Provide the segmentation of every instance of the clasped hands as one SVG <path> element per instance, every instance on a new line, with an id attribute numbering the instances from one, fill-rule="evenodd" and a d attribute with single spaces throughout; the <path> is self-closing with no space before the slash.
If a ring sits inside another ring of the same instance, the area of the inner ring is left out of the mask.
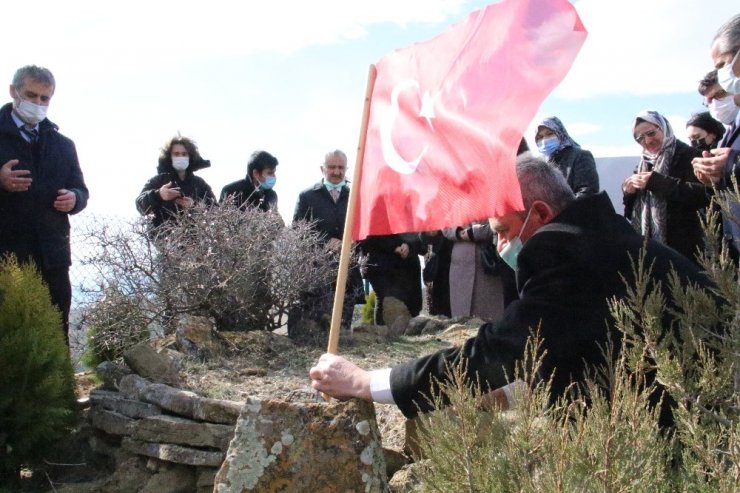
<path id="1" fill-rule="evenodd" d="M 702 152 L 702 157 L 693 158 L 692 165 L 696 178 L 705 185 L 711 186 L 719 183 L 723 175 L 731 149 L 727 147 Z"/>
<path id="2" fill-rule="evenodd" d="M 651 171 L 646 171 L 642 172 L 637 172 L 630 176 L 623 182 L 622 189 L 625 194 L 633 194 L 640 190 L 645 189 L 648 182 L 653 172 Z"/>

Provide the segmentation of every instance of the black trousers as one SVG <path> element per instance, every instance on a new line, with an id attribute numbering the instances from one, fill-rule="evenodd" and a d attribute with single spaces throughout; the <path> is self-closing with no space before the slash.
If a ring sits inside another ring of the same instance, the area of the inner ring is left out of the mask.
<path id="1" fill-rule="evenodd" d="M 384 272 L 375 272 L 369 271 L 365 278 L 369 280 L 376 294 L 375 315 L 375 325 L 384 325 L 383 312 L 382 308 L 385 297 L 394 297 L 402 301 L 407 307 L 412 317 L 416 316 L 420 313 L 422 306 L 421 281 L 420 273 L 418 271 L 392 270 L 388 270 Z"/>
<path id="2" fill-rule="evenodd" d="M 52 303 L 61 311 L 63 324 L 63 329 L 67 345 L 69 345 L 69 319 L 72 296 L 72 291 L 68 267 L 61 267 L 50 269 L 39 269 L 42 278 L 49 288 Z"/>

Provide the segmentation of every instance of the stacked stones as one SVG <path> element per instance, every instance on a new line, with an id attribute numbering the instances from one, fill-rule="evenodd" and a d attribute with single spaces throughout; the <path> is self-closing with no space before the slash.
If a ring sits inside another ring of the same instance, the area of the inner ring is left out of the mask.
<path id="1" fill-rule="evenodd" d="M 93 451 L 112 457 L 116 462 L 116 471 L 111 478 L 89 490 L 110 493 L 137 491 L 145 493 L 181 493 L 190 492 L 245 493 L 249 491 L 307 491 L 388 492 L 384 454 L 372 404 L 360 401 L 321 403 L 308 396 L 306 402 L 248 399 L 246 403 L 205 398 L 173 386 L 179 379 L 172 360 L 143 343 L 128 351 L 124 356 L 127 366 L 136 373 L 108 363 L 97 369 L 107 389 L 91 390 L 89 417 L 95 432 L 90 441 Z"/>
<path id="2" fill-rule="evenodd" d="M 108 387 L 116 387 L 118 391 L 104 390 L 92 390 L 90 394 L 90 420 L 93 427 L 102 432 L 95 435 L 90 443 L 94 451 L 114 456 L 119 448 L 136 455 L 187 466 L 192 469 L 188 475 L 196 482 L 198 493 L 213 491 L 213 480 L 218 469 L 225 458 L 243 403 L 205 398 L 191 392 L 178 389 L 164 383 L 152 382 L 132 372 L 115 380 Z M 148 375 L 155 374 L 159 380 L 175 380 L 176 376 L 166 358 L 144 344 L 127 353 L 126 361 L 130 367 Z"/>

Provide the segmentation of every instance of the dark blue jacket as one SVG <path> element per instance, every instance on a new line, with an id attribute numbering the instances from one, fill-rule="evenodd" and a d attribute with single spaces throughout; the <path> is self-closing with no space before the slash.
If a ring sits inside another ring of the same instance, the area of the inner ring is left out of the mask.
<path id="1" fill-rule="evenodd" d="M 11 116 L 12 104 L 8 103 L 0 109 L 0 167 L 12 159 L 19 159 L 19 163 L 14 169 L 30 170 L 33 183 L 27 192 L 8 192 L 0 189 L 0 254 L 12 252 L 22 260 L 32 259 L 44 269 L 67 267 L 71 265 L 69 214 L 76 214 L 86 207 L 89 195 L 79 164 L 75 147 L 72 141 L 58 132 L 58 126 L 45 118 L 39 125 L 39 141 L 33 145 L 24 140 Z M 69 213 L 56 211 L 53 206 L 58 190 L 64 188 L 76 194 L 76 207 Z"/>

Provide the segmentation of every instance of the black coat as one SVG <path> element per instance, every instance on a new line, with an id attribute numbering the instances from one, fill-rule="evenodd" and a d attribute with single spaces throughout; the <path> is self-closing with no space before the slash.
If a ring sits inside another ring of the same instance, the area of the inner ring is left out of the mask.
<path id="1" fill-rule="evenodd" d="M 646 185 L 646 189 L 662 199 L 666 201 L 666 244 L 689 258 L 694 259 L 698 248 L 702 247 L 704 235 L 698 213 L 700 209 L 704 208 L 709 205 L 709 196 L 706 186 L 700 183 L 694 174 L 691 162 L 693 158 L 701 155 L 701 151 L 680 141 L 676 141 L 676 147 L 670 167 L 670 175 L 664 175 L 654 171 Z M 639 220 L 633 217 L 634 204 L 638 194 L 625 194 L 623 200 L 625 207 L 624 214 L 628 219 Z"/>
<path id="2" fill-rule="evenodd" d="M 312 222 L 315 230 L 321 233 L 326 241 L 332 238 L 342 240 L 346 213 L 348 205 L 349 189 L 346 185 L 341 190 L 338 201 L 335 203 L 330 194 L 321 181 L 312 187 L 301 192 L 298 198 L 293 217 L 293 222 L 304 220 Z"/>
<path id="3" fill-rule="evenodd" d="M 158 192 L 161 187 L 169 182 L 180 188 L 182 195 L 190 198 L 197 202 L 203 202 L 208 205 L 216 204 L 216 200 L 211 188 L 203 179 L 193 174 L 195 171 L 210 167 L 210 161 L 203 159 L 192 159 L 187 169 L 185 179 L 181 180 L 177 172 L 172 166 L 168 159 L 160 157 L 157 169 L 158 174 L 147 181 L 136 200 L 136 207 L 141 215 L 152 215 L 152 226 L 156 228 L 165 222 L 175 218 L 183 209 L 174 201 L 163 201 Z"/>
<path id="4" fill-rule="evenodd" d="M 278 198 L 277 193 L 273 190 L 263 190 L 254 186 L 251 181 L 244 179 L 230 183 L 223 188 L 220 195 L 219 202 L 223 203 L 228 196 L 233 196 L 234 204 L 238 207 L 243 209 L 248 206 L 252 207 L 256 207 L 264 212 L 272 210 L 277 212 L 277 206 Z"/>
<path id="5" fill-rule="evenodd" d="M 86 207 L 89 195 L 79 163 L 74 143 L 58 132 L 58 126 L 46 119 L 39 123 L 39 141 L 34 145 L 24 140 L 11 116 L 12 104 L 8 103 L 0 109 L 0 167 L 12 159 L 19 159 L 19 164 L 13 168 L 19 170 L 30 170 L 33 183 L 27 192 L 7 192 L 0 189 L 0 254 L 14 252 L 21 260 L 32 259 L 42 268 L 49 269 L 71 266 L 69 214 L 76 214 Z M 56 211 L 53 206 L 58 190 L 63 188 L 72 191 L 76 194 L 75 208 L 69 213 Z"/>
<path id="6" fill-rule="evenodd" d="M 609 332 L 613 341 L 621 340 L 618 331 L 612 327 L 607 301 L 611 297 L 624 298 L 626 290 L 622 274 L 632 286 L 632 259 L 638 259 L 643 239 L 622 216 L 616 214 L 607 195 L 603 193 L 580 198 L 526 241 L 518 257 L 517 280 L 519 299 L 508 305 L 501 320 L 482 325 L 476 337 L 470 339 L 460 348 L 452 348 L 394 367 L 391 373 L 391 389 L 394 400 L 404 414 L 410 417 L 417 413 L 417 404 L 424 412 L 431 408 L 424 396 L 429 396 L 430 382 L 434 379 L 448 381 L 446 365 L 455 364 L 463 357 L 467 357 L 469 378 L 479 377 L 483 386 L 493 389 L 503 386 L 514 376 L 515 364 L 521 360 L 530 331 L 541 323 L 540 331 L 547 354 L 544 358 L 540 377 L 547 379 L 554 374 L 553 397 L 563 394 L 570 381 L 583 381 L 587 367 L 604 362 L 599 345 L 605 346 Z M 661 244 L 650 240 L 647 249 L 647 264 L 653 263 L 653 278 L 665 285 L 672 265 L 683 279 L 706 285 L 708 281 L 691 261 Z"/>
<path id="7" fill-rule="evenodd" d="M 322 235 L 322 244 L 333 238 L 341 241 L 343 237 L 345 220 L 349 199 L 349 188 L 345 185 L 340 192 L 339 200 L 335 203 L 330 194 L 321 181 L 300 193 L 296 205 L 293 217 L 293 223 L 303 220 L 311 222 L 314 229 Z M 345 304 L 355 304 L 364 302 L 364 292 L 362 286 L 362 279 L 357 263 L 353 262 L 350 266 L 345 293 L 346 293 Z"/>
<path id="8" fill-rule="evenodd" d="M 557 151 L 551 156 L 550 161 L 553 164 L 563 173 L 569 186 L 577 197 L 589 194 L 594 194 L 599 192 L 599 179 L 598 174 L 593 156 L 591 152 L 576 147 L 568 146 Z"/>

